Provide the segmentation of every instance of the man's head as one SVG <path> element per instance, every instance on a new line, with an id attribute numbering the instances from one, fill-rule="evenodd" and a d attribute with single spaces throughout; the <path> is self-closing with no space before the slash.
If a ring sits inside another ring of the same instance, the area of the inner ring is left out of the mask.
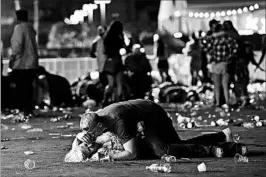
<path id="1" fill-rule="evenodd" d="M 103 37 L 104 36 L 106 31 L 106 27 L 104 26 L 100 26 L 97 28 L 98 34 L 99 36 Z"/>
<path id="2" fill-rule="evenodd" d="M 28 12 L 29 11 L 25 10 L 20 9 L 22 10 L 17 10 L 16 12 L 17 20 L 20 21 L 26 21 L 24 22 L 28 21 Z"/>
<path id="3" fill-rule="evenodd" d="M 216 31 L 215 30 L 215 28 L 219 23 L 220 22 L 214 19 L 213 19 L 209 21 L 209 27 L 212 32 Z"/>
<path id="4" fill-rule="evenodd" d="M 101 135 L 104 131 L 105 130 L 100 122 L 99 117 L 95 112 L 90 112 L 83 114 L 81 117 L 80 124 L 80 128 L 84 131 L 88 132 L 95 135 L 96 136 L 97 136 Z"/>

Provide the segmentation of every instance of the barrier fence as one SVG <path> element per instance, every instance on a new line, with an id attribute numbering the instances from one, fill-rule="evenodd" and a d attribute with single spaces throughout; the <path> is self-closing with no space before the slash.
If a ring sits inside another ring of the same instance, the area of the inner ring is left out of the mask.
<path id="1" fill-rule="evenodd" d="M 48 58 L 40 59 L 39 62 L 40 65 L 45 67 L 47 71 L 51 73 L 60 75 L 68 79 L 71 84 L 79 77 L 86 74 L 91 71 L 97 70 L 98 67 L 96 58 L 86 57 L 83 58 Z M 188 75 L 190 69 L 189 60 L 185 59 L 188 57 L 181 54 L 173 54 L 168 60 L 170 64 L 170 70 L 172 67 L 176 76 Z M 250 76 L 253 79 L 262 79 L 266 80 L 266 72 L 259 70 L 254 71 L 255 68 L 256 67 L 250 64 L 249 66 Z M 157 61 L 154 57 L 148 56 L 149 60 L 153 69 L 153 70 L 157 70 Z M 6 75 L 8 67 L 9 60 L 3 60 L 3 74 Z M 256 62 L 258 61 L 262 53 L 256 50 L 255 55 Z M 266 68 L 265 58 L 262 64 L 261 63 L 262 68 Z M 189 84 L 188 80 L 190 79 L 186 80 L 184 84 Z M 177 80 L 184 80 L 184 78 L 177 78 Z M 173 67 L 177 65 L 179 67 Z M 182 72 L 185 71 L 185 73 Z"/>

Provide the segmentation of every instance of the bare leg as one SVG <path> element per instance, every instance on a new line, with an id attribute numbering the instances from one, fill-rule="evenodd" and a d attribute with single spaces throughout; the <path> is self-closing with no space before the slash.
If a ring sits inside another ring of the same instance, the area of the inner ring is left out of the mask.
<path id="1" fill-rule="evenodd" d="M 229 105 L 229 85 L 230 77 L 229 73 L 225 73 L 222 77 L 222 82 L 223 90 L 225 98 L 226 104 Z"/>

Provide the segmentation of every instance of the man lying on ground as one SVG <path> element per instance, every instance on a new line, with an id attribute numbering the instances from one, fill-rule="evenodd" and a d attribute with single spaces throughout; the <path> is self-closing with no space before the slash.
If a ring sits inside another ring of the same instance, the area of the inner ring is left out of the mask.
<path id="1" fill-rule="evenodd" d="M 181 140 L 174 128 L 171 120 L 168 116 L 166 111 L 160 106 L 152 101 L 138 99 L 136 100 L 131 100 L 112 104 L 99 111 L 87 113 L 81 116 L 80 126 L 83 131 L 91 135 L 97 136 L 101 135 L 108 130 L 116 135 L 120 139 L 123 146 L 123 151 L 116 153 L 111 152 L 108 154 L 110 159 L 115 160 L 132 160 L 144 154 L 154 156 L 161 158 L 164 154 L 180 157 L 200 157 L 213 156 L 217 157 L 233 155 L 238 152 L 243 155 L 247 153 L 247 150 L 245 146 L 241 144 L 233 142 L 232 134 L 229 128 L 223 130 L 215 134 L 209 134 L 186 140 Z M 139 122 L 143 122 L 143 137 L 142 141 L 139 141 L 137 126 Z M 89 136 L 82 135 L 79 139 L 83 142 L 90 142 Z"/>

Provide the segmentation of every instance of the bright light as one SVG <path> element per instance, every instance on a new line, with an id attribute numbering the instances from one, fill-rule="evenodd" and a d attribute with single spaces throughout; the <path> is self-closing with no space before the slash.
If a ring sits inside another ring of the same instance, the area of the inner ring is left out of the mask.
<path id="1" fill-rule="evenodd" d="M 208 12 L 207 11 L 204 15 L 205 18 L 208 18 L 210 16 Z"/>
<path id="2" fill-rule="evenodd" d="M 225 16 L 226 15 L 225 11 L 222 11 L 221 14 L 221 16 Z"/>
<path id="3" fill-rule="evenodd" d="M 194 17 L 197 18 L 199 17 L 199 13 L 197 11 L 195 14 L 194 12 Z"/>
<path id="4" fill-rule="evenodd" d="M 254 11 L 254 7 L 252 6 L 250 6 L 249 9 L 250 11 Z"/>
<path id="5" fill-rule="evenodd" d="M 94 0 L 94 3 L 97 4 L 107 4 L 111 3 L 111 0 Z"/>
<path id="6" fill-rule="evenodd" d="M 181 12 L 179 11 L 175 11 L 174 14 L 174 16 L 179 17 L 181 16 Z"/>
<path id="7" fill-rule="evenodd" d="M 248 12 L 248 8 L 246 7 L 244 7 L 243 10 L 243 12 Z"/>
<path id="8" fill-rule="evenodd" d="M 159 35 L 158 34 L 154 34 L 153 37 L 154 42 L 158 41 L 159 37 Z"/>
<path id="9" fill-rule="evenodd" d="M 226 14 L 230 16 L 231 14 L 232 16 L 232 11 L 230 10 L 228 10 Z"/>
<path id="10" fill-rule="evenodd" d="M 210 14 L 211 19 L 212 18 L 215 17 L 215 13 L 213 12 L 211 13 Z"/>
<path id="11" fill-rule="evenodd" d="M 179 32 L 175 32 L 177 33 L 174 33 L 174 37 L 176 38 L 180 38 L 184 35 L 183 34 Z"/>
<path id="12" fill-rule="evenodd" d="M 99 72 L 97 71 L 94 71 L 90 72 L 90 78 L 93 80 L 95 80 L 99 78 Z"/>
<path id="13" fill-rule="evenodd" d="M 203 18 L 204 17 L 204 13 L 202 12 L 199 14 L 200 18 Z"/>
<path id="14" fill-rule="evenodd" d="M 237 11 L 237 13 L 241 14 L 243 12 L 241 8 L 240 7 Z"/>
<path id="15" fill-rule="evenodd" d="M 84 4 L 82 8 L 83 12 L 84 11 L 94 10 L 97 9 L 98 6 L 95 4 Z"/>
<path id="16" fill-rule="evenodd" d="M 206 35 L 205 31 L 204 33 L 203 31 L 201 34 L 202 37 L 205 37 Z"/>
<path id="17" fill-rule="evenodd" d="M 194 13 L 193 12 L 189 12 L 189 17 L 193 17 Z"/>
<path id="18" fill-rule="evenodd" d="M 218 17 L 222 14 L 220 12 L 216 12 L 216 16 Z"/>
<path id="19" fill-rule="evenodd" d="M 259 20 L 256 16 L 254 19 L 251 15 L 247 17 L 245 21 L 246 21 L 246 27 L 245 25 L 246 29 L 258 30 L 258 25 L 257 24 Z"/>
<path id="20" fill-rule="evenodd" d="M 255 9 L 259 9 L 259 5 L 257 4 L 255 4 L 254 7 Z"/>
<path id="21" fill-rule="evenodd" d="M 126 53 L 126 49 L 125 48 L 121 48 L 119 52 L 121 56 L 122 55 L 125 55 Z"/>
<path id="22" fill-rule="evenodd" d="M 237 13 L 238 12 L 234 9 L 233 11 L 232 9 L 232 15 L 236 15 Z"/>

